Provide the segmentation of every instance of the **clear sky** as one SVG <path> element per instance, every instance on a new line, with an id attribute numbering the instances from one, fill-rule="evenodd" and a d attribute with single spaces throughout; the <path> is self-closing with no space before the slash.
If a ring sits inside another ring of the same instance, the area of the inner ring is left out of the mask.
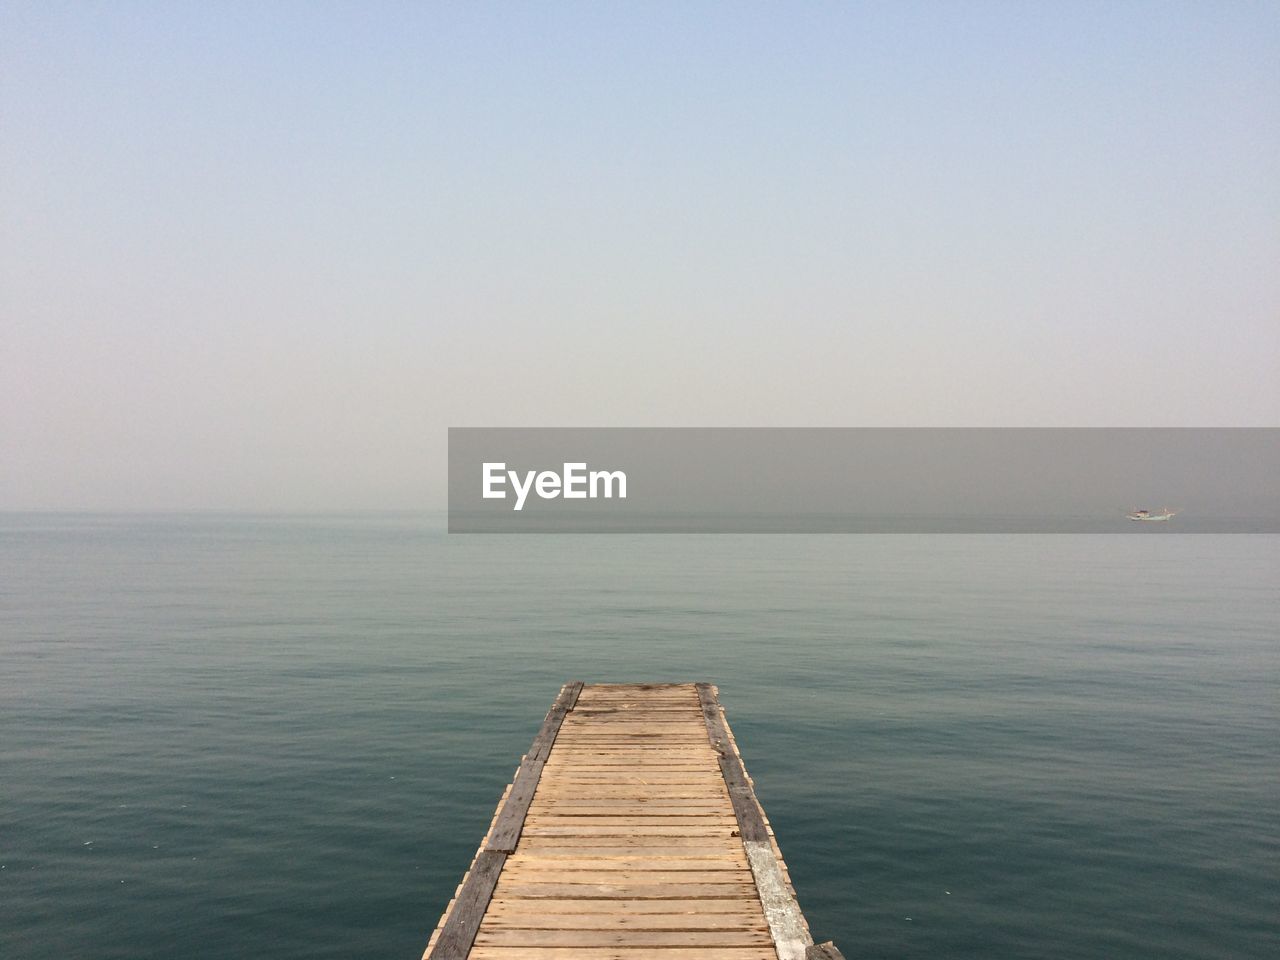
<path id="1" fill-rule="evenodd" d="M 0 3 L 0 509 L 222 509 L 441 508 L 447 425 L 1280 426 L 1280 3 L 707 3 Z"/>

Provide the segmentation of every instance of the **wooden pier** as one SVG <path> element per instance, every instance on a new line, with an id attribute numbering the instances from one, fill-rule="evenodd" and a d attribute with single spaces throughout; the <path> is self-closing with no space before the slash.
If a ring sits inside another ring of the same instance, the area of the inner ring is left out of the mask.
<path id="1" fill-rule="evenodd" d="M 487 835 L 424 951 L 424 960 L 833 960 L 841 956 L 832 944 L 815 945 L 795 898 L 786 867 L 720 707 L 716 687 L 706 684 L 581 684 L 565 684 L 502 799 Z"/>

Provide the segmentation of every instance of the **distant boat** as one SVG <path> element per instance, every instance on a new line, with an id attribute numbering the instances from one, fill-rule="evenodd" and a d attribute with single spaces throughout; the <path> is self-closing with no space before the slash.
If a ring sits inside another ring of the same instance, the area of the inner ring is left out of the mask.
<path id="1" fill-rule="evenodd" d="M 1161 513 L 1155 514 L 1146 509 L 1138 509 L 1128 514 L 1127 517 L 1130 521 L 1167 521 L 1171 519 L 1176 515 L 1176 511 L 1172 511 L 1165 507 Z"/>

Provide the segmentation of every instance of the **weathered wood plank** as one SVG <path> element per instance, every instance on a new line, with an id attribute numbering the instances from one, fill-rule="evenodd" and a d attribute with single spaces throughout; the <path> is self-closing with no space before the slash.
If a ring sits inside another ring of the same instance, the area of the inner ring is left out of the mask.
<path id="1" fill-rule="evenodd" d="M 575 681 L 566 685 L 549 712 L 539 733 L 535 738 L 528 755 L 532 759 L 545 760 L 553 745 L 566 715 L 576 704 L 583 686 L 583 682 Z"/>
<path id="2" fill-rule="evenodd" d="M 544 761 L 525 758 L 518 770 L 510 792 L 486 843 L 486 850 L 510 853 L 515 850 L 525 824 L 528 810 L 540 780 Z"/>
<path id="3" fill-rule="evenodd" d="M 524 832 L 527 837 L 711 837 L 732 838 L 736 836 L 736 826 L 732 824 L 693 824 L 674 822 L 669 825 L 647 825 L 625 826 L 618 825 L 590 826 L 573 825 L 569 826 L 526 826 Z"/>
<path id="4" fill-rule="evenodd" d="M 509 853 L 514 851 L 519 840 L 530 804 L 537 789 L 546 758 L 555 742 L 566 714 L 573 709 L 583 685 L 579 680 L 564 686 L 544 721 L 517 773 L 510 792 L 487 841 L 485 849 Z"/>
<path id="5" fill-rule="evenodd" d="M 646 838 L 657 842 L 650 844 L 635 843 L 623 845 L 615 838 L 587 838 L 582 843 L 564 843 L 565 838 L 534 838 L 536 842 L 530 841 L 527 849 L 522 842 L 521 850 L 531 850 L 539 856 L 568 858 L 595 857 L 630 857 L 641 855 L 651 858 L 665 857 L 683 859 L 703 857 L 708 858 L 724 857 L 725 849 L 723 842 L 704 837 L 698 844 L 688 841 L 674 843 L 671 838 Z"/>
<path id="6" fill-rule="evenodd" d="M 544 897 L 552 898 L 573 897 L 584 899 L 645 899 L 666 900 L 677 894 L 669 884 L 624 883 L 543 883 L 528 881 L 508 881 L 504 879 L 496 887 L 498 895 L 508 898 L 530 899 Z M 753 889 L 751 880 L 742 882 L 682 884 L 678 892 L 680 899 L 729 899 L 740 900 Z"/>
<path id="7" fill-rule="evenodd" d="M 540 915 L 589 914 L 595 915 L 668 914 L 715 915 L 747 912 L 763 923 L 763 918 L 756 904 L 729 900 L 685 900 L 681 899 L 649 900 L 616 899 L 610 900 L 587 900 L 572 898 L 511 899 L 495 897 L 491 902 L 491 910 L 510 913 L 535 913 Z"/>
<path id="8" fill-rule="evenodd" d="M 540 930 L 499 928 L 491 930 L 481 930 L 476 939 L 477 946 L 568 946 L 572 947 L 623 946 L 642 946 L 662 948 L 677 946 L 743 946 L 766 945 L 770 943 L 768 931 L 743 930 L 739 931 L 719 930 L 708 931 L 694 930 L 667 931 L 627 930 Z"/>
<path id="9" fill-rule="evenodd" d="M 552 812 L 542 811 L 537 813 L 531 813 L 526 819 L 526 825 L 599 827 L 604 826 L 655 826 L 684 825 L 703 826 L 716 825 L 736 826 L 736 819 L 719 811 L 674 816 L 650 814 L 616 815 L 605 813 L 590 815 L 565 815 Z"/>
<path id="10" fill-rule="evenodd" d="M 555 797 L 530 808 L 534 816 L 559 816 L 576 818 L 584 822 L 591 816 L 616 815 L 685 817 L 732 815 L 732 809 L 725 795 L 721 793 L 702 796 L 650 796 L 647 803 L 635 804 L 624 796 L 566 797 Z M 710 805 L 717 802 L 723 806 L 719 809 Z M 620 805 L 612 806 L 609 801 L 620 801 Z"/>
<path id="11" fill-rule="evenodd" d="M 717 697 L 709 684 L 700 682 L 696 687 L 700 701 L 708 739 L 719 755 L 719 764 L 740 829 L 743 842 L 768 840 L 768 833 L 740 758 L 730 743 Z"/>
<path id="12" fill-rule="evenodd" d="M 709 785 L 654 784 L 626 786 L 607 784 L 557 784 L 544 787 L 548 799 L 625 798 L 639 794 L 655 799 L 690 798 L 725 798 L 727 794 L 723 784 Z"/>
<path id="13" fill-rule="evenodd" d="M 655 949 L 645 946 L 581 947 L 477 946 L 472 953 L 469 960 L 654 960 Z M 662 960 L 776 960 L 776 954 L 772 947 L 701 947 L 664 947 L 660 954 Z"/>
<path id="14" fill-rule="evenodd" d="M 745 910 L 733 913 L 687 913 L 609 914 L 525 912 L 506 912 L 490 908 L 483 925 L 484 930 L 514 929 L 605 930 L 677 931 L 686 930 L 712 931 L 719 930 L 747 930 L 768 933 L 767 925 L 760 921 L 757 912 L 753 915 Z"/>
<path id="15" fill-rule="evenodd" d="M 656 869 L 634 870 L 566 868 L 558 870 L 549 867 L 529 868 L 516 868 L 508 864 L 502 872 L 503 880 L 539 883 L 632 884 L 683 884 L 754 883 L 750 869 L 696 871 L 690 870 L 665 871 Z"/>
<path id="16" fill-rule="evenodd" d="M 601 774 L 577 773 L 572 775 L 560 775 L 554 781 L 556 787 L 567 788 L 607 786 L 612 787 L 636 787 L 644 790 L 650 787 L 688 787 L 720 790 L 724 787 L 718 776 L 712 775 L 673 773 L 632 773 L 615 775 Z"/>
<path id="17" fill-rule="evenodd" d="M 660 859 L 643 856 L 584 856 L 575 860 L 566 860 L 552 856 L 533 856 L 526 853 L 507 857 L 507 865 L 503 868 L 509 876 L 518 869 L 527 868 L 555 870 L 692 870 L 704 872 L 711 870 L 751 870 L 745 855 L 735 859 L 728 856 L 716 859 Z"/>
<path id="18" fill-rule="evenodd" d="M 567 747 L 562 753 L 558 751 L 547 763 L 554 769 L 571 770 L 577 767 L 596 771 L 605 770 L 616 772 L 632 769 L 641 770 L 669 767 L 679 770 L 708 770 L 715 772 L 715 753 L 708 750 L 680 753 L 668 750 L 628 751 L 632 756 L 619 752 L 576 752 Z"/>
<path id="19" fill-rule="evenodd" d="M 651 760 L 663 756 L 688 757 L 703 760 L 716 757 L 704 734 L 685 743 L 677 744 L 669 741 L 641 742 L 630 740 L 624 743 L 617 738 L 611 738 L 603 742 L 572 742 L 566 737 L 558 745 L 557 756 L 566 759 L 578 756 L 596 755 L 615 756 L 632 753 L 637 760 Z"/>
<path id="20" fill-rule="evenodd" d="M 567 694 L 564 698 L 564 707 L 567 712 L 574 710 L 585 684 L 580 681 L 574 681 L 569 684 L 569 688 Z"/>
<path id="21" fill-rule="evenodd" d="M 812 944 L 812 939 L 801 914 L 799 906 L 784 877 L 772 847 L 768 842 L 744 841 L 756 885 L 780 960 L 803 960 L 807 947 Z"/>
<path id="22" fill-rule="evenodd" d="M 653 807 L 711 808 L 732 814 L 731 805 L 726 805 L 727 793 L 722 791 L 713 797 L 697 799 L 673 799 L 645 796 L 627 796 L 612 798 L 585 799 L 569 797 L 550 797 L 543 794 L 536 795 L 530 810 L 553 806 L 566 807 L 622 807 L 633 806 L 642 808 Z"/>
<path id="23" fill-rule="evenodd" d="M 726 831 L 724 835 L 715 837 L 702 835 L 690 836 L 654 835 L 606 836 L 578 836 L 564 835 L 546 836 L 530 835 L 523 838 L 519 851 L 539 855 L 546 849 L 570 849 L 578 847 L 621 849 L 634 848 L 635 852 L 629 855 L 651 856 L 654 848 L 668 849 L 690 847 L 714 852 L 719 855 L 743 850 L 742 845 L 736 837 L 731 838 L 732 831 Z M 699 855 L 695 854 L 674 854 L 678 855 Z"/>
<path id="24" fill-rule="evenodd" d="M 725 723 L 715 690 L 710 684 L 696 684 L 709 740 L 720 755 L 720 764 L 740 828 L 741 836 L 779 960 L 804 960 L 812 939 L 771 841 L 770 833 L 738 752 Z"/>
<path id="25" fill-rule="evenodd" d="M 432 950 L 426 960 L 466 960 L 473 943 L 506 859 L 506 854 L 494 851 L 481 851 L 477 855 Z"/>
<path id="26" fill-rule="evenodd" d="M 673 744 L 682 747 L 695 748 L 706 744 L 705 733 L 694 734 L 677 736 L 657 733 L 597 734 L 584 735 L 580 734 L 564 736 L 564 744 L 568 747 L 592 748 L 601 746 L 635 748 L 651 748 L 657 751 L 669 751 Z"/>

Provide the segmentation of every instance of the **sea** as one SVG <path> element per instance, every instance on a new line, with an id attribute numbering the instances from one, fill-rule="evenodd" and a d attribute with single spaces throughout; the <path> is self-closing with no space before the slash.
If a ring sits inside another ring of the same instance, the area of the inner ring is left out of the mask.
<path id="1" fill-rule="evenodd" d="M 563 682 L 713 681 L 815 934 L 855 958 L 1273 958 L 1280 955 L 1280 536 L 1180 534 L 1176 523 L 1137 535 L 638 535 L 448 536 L 441 514 L 253 515 L 0 514 L 0 956 L 6 960 L 418 958 L 484 833 L 503 790 Z"/>

